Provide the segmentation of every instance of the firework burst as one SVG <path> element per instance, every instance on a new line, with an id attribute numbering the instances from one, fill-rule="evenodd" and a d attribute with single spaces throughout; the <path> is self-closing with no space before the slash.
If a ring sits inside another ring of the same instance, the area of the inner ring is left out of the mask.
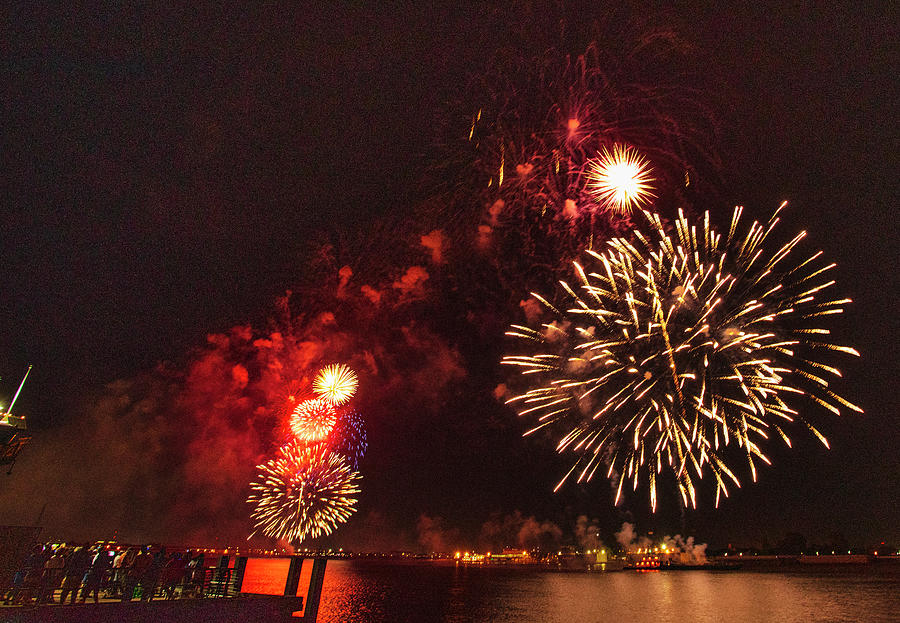
<path id="1" fill-rule="evenodd" d="M 596 158 L 588 162 L 587 181 L 587 189 L 598 203 L 611 211 L 622 214 L 630 214 L 633 208 L 645 204 L 654 196 L 652 192 L 649 164 L 637 151 L 629 147 L 616 144 L 611 151 L 604 148 Z"/>
<path id="2" fill-rule="evenodd" d="M 254 506 L 252 513 L 256 530 L 272 538 L 298 542 L 330 534 L 338 525 L 345 522 L 355 510 L 356 501 L 353 496 L 359 492 L 358 483 L 361 477 L 349 465 L 345 459 L 321 446 L 310 447 L 296 441 L 281 448 L 275 458 L 259 466 L 257 479 L 251 483 L 251 493 L 247 501 Z"/>
<path id="3" fill-rule="evenodd" d="M 346 403 L 355 393 L 358 386 L 358 381 L 356 373 L 346 365 L 340 364 L 333 364 L 322 369 L 316 377 L 313 383 L 313 391 L 319 396 L 328 400 L 334 405 L 341 405 Z"/>
<path id="4" fill-rule="evenodd" d="M 309 443 L 324 441 L 328 436 L 335 424 L 337 418 L 337 414 L 333 405 L 330 401 L 323 397 L 304 401 L 297 405 L 290 418 L 290 427 L 293 434 L 301 441 Z"/>
<path id="5" fill-rule="evenodd" d="M 688 203 L 700 192 L 717 192 L 719 163 L 715 153 L 716 119 L 690 86 L 694 80 L 683 72 L 691 49 L 675 32 L 623 17 L 592 26 L 590 37 L 598 38 L 577 55 L 572 55 L 569 37 L 533 49 L 547 50 L 533 57 L 505 49 L 489 61 L 487 69 L 469 82 L 445 120 L 441 152 L 427 172 L 427 185 L 435 194 L 418 209 L 424 231 L 440 228 L 449 242 L 447 256 L 476 254 L 484 260 L 466 267 L 474 282 L 459 287 L 479 305 L 487 297 L 498 297 L 500 305 L 509 303 L 508 292 L 524 292 L 527 283 L 557 281 L 568 262 L 579 257 L 584 245 L 595 248 L 610 237 L 625 235 L 633 226 L 629 209 L 650 203 L 646 162 L 653 162 L 653 209 L 668 212 Z M 616 191 L 598 203 L 598 192 L 611 184 L 599 166 L 602 153 L 637 153 L 618 146 L 627 144 L 640 150 L 638 191 L 633 188 L 627 199 L 614 202 Z"/>
<path id="6" fill-rule="evenodd" d="M 643 211 L 651 226 L 649 236 L 635 230 L 635 242 L 614 238 L 603 253 L 588 251 L 593 267 L 589 271 L 575 262 L 579 288 L 561 282 L 569 302 L 564 312 L 535 294 L 555 318 L 537 329 L 514 325 L 508 334 L 531 344 L 530 354 L 506 356 L 502 363 L 520 367 L 532 382 L 530 390 L 509 400 L 535 424 L 526 434 L 546 428 L 559 437 L 557 451 L 576 455 L 573 465 L 556 489 L 573 474 L 578 482 L 589 481 L 602 464 L 615 487 L 618 504 L 626 480 L 636 490 L 640 481 L 648 483 L 651 508 L 657 507 L 657 480 L 666 473 L 673 475 L 685 506 L 696 506 L 695 481 L 710 473 L 715 480 L 717 506 L 722 492 L 728 496 L 727 481 L 741 485 L 728 462 L 733 454 L 744 456 L 755 481 L 757 460 L 770 463 L 762 449 L 772 433 L 791 445 L 786 428 L 799 422 L 827 445 L 826 439 L 792 404 L 803 397 L 839 415 L 842 407 L 862 411 L 831 390 L 828 378 L 841 373 L 820 359 L 831 350 L 858 356 L 854 349 L 832 343 L 821 322 L 851 301 L 823 296 L 834 283 L 827 275 L 834 265 L 822 262 L 821 251 L 797 263 L 789 260 L 805 231 L 772 253 L 765 247 L 784 203 L 765 226 L 754 221 L 742 236 L 738 233 L 741 208 L 735 209 L 728 232 L 721 233 L 711 226 L 708 212 L 699 227 L 680 213 L 671 236 L 657 216 Z"/>
<path id="7" fill-rule="evenodd" d="M 359 463 L 367 449 L 367 437 L 362 416 L 355 409 L 343 408 L 339 410 L 336 423 L 328 438 L 329 447 L 335 452 L 347 458 L 353 468 L 357 470 Z"/>

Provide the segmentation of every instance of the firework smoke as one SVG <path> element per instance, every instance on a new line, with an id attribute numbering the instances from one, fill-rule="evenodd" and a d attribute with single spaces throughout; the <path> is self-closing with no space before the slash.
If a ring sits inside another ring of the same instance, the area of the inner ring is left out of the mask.
<path id="1" fill-rule="evenodd" d="M 690 203 L 697 187 L 717 186 L 713 172 L 720 168 L 711 155 L 716 133 L 714 120 L 690 88 L 680 62 L 691 49 L 675 32 L 619 17 L 593 28 L 582 54 L 570 55 L 571 43 L 550 42 L 537 57 L 503 49 L 463 91 L 473 97 L 454 103 L 440 140 L 441 155 L 426 175 L 430 196 L 421 204 L 417 218 L 422 224 L 421 244 L 431 252 L 429 288 L 441 286 L 444 292 L 458 292 L 470 309 L 484 309 L 486 301 L 499 308 L 509 309 L 520 301 L 514 295 L 535 287 L 534 283 L 555 283 L 569 262 L 577 258 L 584 246 L 599 247 L 608 237 L 626 234 L 632 227 L 630 210 L 650 204 L 667 214 Z M 453 274 L 440 275 L 440 266 L 453 264 Z M 652 190 L 649 168 L 652 161 Z"/>
<path id="2" fill-rule="evenodd" d="M 454 528 L 447 528 L 444 524 L 443 518 L 439 516 L 432 517 L 424 513 L 419 516 L 416 524 L 417 538 L 418 544 L 424 548 L 426 552 L 442 552 L 447 553 L 453 551 L 460 539 L 459 530 Z"/>
<path id="3" fill-rule="evenodd" d="M 679 554 L 677 562 L 694 565 L 706 563 L 707 543 L 696 544 L 693 536 L 684 539 L 681 535 L 669 536 L 664 536 L 661 543 L 655 542 L 647 536 L 639 535 L 635 530 L 634 524 L 624 521 L 619 532 L 615 533 L 616 541 L 626 553 L 636 553 L 653 549 L 658 549 L 669 555 Z"/>
<path id="4" fill-rule="evenodd" d="M 46 502 L 44 520 L 47 530 L 73 540 L 87 540 L 118 531 L 119 537 L 134 542 L 171 541 L 199 543 L 236 542 L 247 536 L 249 507 L 244 506 L 256 465 L 267 461 L 290 433 L 289 419 L 297 404 L 309 397 L 316 372 L 329 362 L 340 361 L 376 380 L 353 399 L 381 422 L 402 421 L 396 431 L 387 430 L 385 442 L 401 450 L 374 459 L 381 470 L 400 470 L 420 449 L 400 442 L 401 434 L 425 415 L 431 419 L 446 400 L 448 388 L 467 375 L 459 351 L 418 318 L 417 301 L 406 303 L 390 285 L 394 275 L 370 283 L 385 294 L 376 307 L 351 279 L 341 300 L 336 296 L 342 263 L 328 257 L 319 264 L 333 270 L 333 282 L 280 296 L 264 330 L 243 325 L 210 335 L 190 351 L 183 367 L 162 364 L 137 376 L 110 383 L 82 401 L 77 418 L 42 435 L 42 440 L 20 458 L 16 470 L 30 477 L 9 479 L 0 494 L 4 523 L 29 526 Z M 414 484 L 398 474 L 391 487 L 415 488 Z M 362 527 L 350 535 L 362 544 Z M 239 507 L 247 508 L 247 516 L 234 511 Z"/>
<path id="5" fill-rule="evenodd" d="M 540 547 L 548 551 L 559 544 L 563 533 L 559 525 L 547 520 L 541 521 L 532 516 L 525 516 L 517 510 L 512 513 L 504 515 L 495 513 L 482 525 L 479 540 L 479 547 L 489 550 L 497 551 L 507 547 L 528 548 Z"/>
<path id="6" fill-rule="evenodd" d="M 706 561 L 706 555 L 707 543 L 697 544 L 693 536 L 687 537 L 685 540 L 679 533 L 673 537 L 665 536 L 662 543 L 666 551 L 671 552 L 679 552 L 684 555 L 682 557 L 682 562 L 689 564 L 704 564 Z"/>
<path id="7" fill-rule="evenodd" d="M 617 542 L 626 552 L 634 551 L 638 549 L 645 549 L 652 546 L 652 542 L 647 536 L 639 536 L 635 530 L 634 524 L 627 522 L 623 522 L 620 530 L 614 534 Z"/>
<path id="8" fill-rule="evenodd" d="M 576 540 L 582 550 L 588 550 L 601 548 L 603 543 L 599 536 L 599 527 L 596 520 L 590 521 L 586 515 L 581 515 L 577 518 L 574 531 Z"/>

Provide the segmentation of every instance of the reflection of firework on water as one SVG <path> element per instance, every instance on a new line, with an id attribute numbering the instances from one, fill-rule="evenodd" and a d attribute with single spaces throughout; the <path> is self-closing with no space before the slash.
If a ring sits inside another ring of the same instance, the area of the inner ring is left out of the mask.
<path id="1" fill-rule="evenodd" d="M 772 253 L 763 246 L 777 221 L 778 209 L 766 226 L 754 222 L 743 237 L 736 231 L 742 209 L 736 208 L 729 230 L 723 234 L 710 225 L 708 212 L 702 224 L 691 223 L 681 214 L 674 238 L 665 232 L 659 216 L 643 212 L 653 227 L 648 236 L 636 231 L 636 242 L 613 238 L 604 254 L 589 251 L 593 265 L 589 272 L 575 263 L 580 285 L 577 290 L 563 283 L 568 299 L 567 309 L 558 310 L 542 297 L 537 297 L 556 317 L 537 330 L 516 325 L 508 334 L 528 341 L 534 354 L 505 356 L 503 363 L 522 367 L 533 387 L 509 401 L 518 405 L 520 414 L 536 420 L 528 434 L 545 427 L 559 435 L 558 451 L 578 455 L 557 489 L 574 473 L 579 482 L 589 481 L 604 462 L 607 477 L 617 481 L 617 504 L 627 479 L 636 491 L 640 479 L 648 481 L 651 506 L 657 508 L 657 480 L 664 471 L 674 475 L 684 504 L 696 506 L 694 479 L 711 472 L 716 482 L 716 504 L 720 493 L 728 494 L 725 478 L 740 483 L 726 462 L 725 447 L 735 441 L 756 479 L 755 459 L 769 463 L 761 447 L 773 432 L 791 444 L 784 427 L 798 420 L 827 446 L 825 438 L 787 402 L 792 396 L 804 396 L 838 415 L 841 407 L 860 410 L 830 390 L 827 376 L 840 376 L 840 372 L 819 359 L 824 350 L 858 355 L 854 349 L 832 343 L 820 322 L 826 316 L 840 313 L 847 299 L 823 298 L 822 292 L 834 283 L 825 276 L 834 265 L 821 262 L 821 252 L 796 264 L 787 259 L 805 232 Z"/>
<path id="2" fill-rule="evenodd" d="M 356 410 L 344 407 L 339 410 L 337 420 L 334 427 L 329 435 L 329 446 L 333 451 L 346 457 L 354 469 L 358 468 L 359 462 L 365 454 L 367 447 L 367 438 L 362 416 Z"/>
<path id="3" fill-rule="evenodd" d="M 335 423 L 337 415 L 333 404 L 325 398 L 317 398 L 301 402 L 293 411 L 290 420 L 291 431 L 299 440 L 311 443 L 322 441 L 328 436 Z"/>
<path id="4" fill-rule="evenodd" d="M 631 212 L 632 208 L 647 203 L 653 195 L 649 182 L 653 181 L 649 174 L 649 163 L 633 149 L 615 144 L 611 152 L 604 148 L 599 155 L 588 163 L 587 180 L 587 188 L 599 204 L 612 211 L 626 214 Z"/>
<path id="5" fill-rule="evenodd" d="M 352 496 L 359 493 L 358 483 L 360 476 L 348 464 L 344 458 L 320 446 L 312 447 L 295 442 L 281 448 L 275 458 L 258 466 L 259 473 L 257 479 L 251 483 L 251 492 L 247 502 L 254 505 L 252 515 L 257 530 L 272 538 L 290 541 L 327 536 L 341 523 L 345 523 L 355 509 L 356 500 Z"/>
<path id="6" fill-rule="evenodd" d="M 347 402 L 354 394 L 358 385 L 357 374 L 345 364 L 333 364 L 322 369 L 316 377 L 313 383 L 313 390 L 318 396 L 328 399 L 333 405 L 341 405 Z"/>

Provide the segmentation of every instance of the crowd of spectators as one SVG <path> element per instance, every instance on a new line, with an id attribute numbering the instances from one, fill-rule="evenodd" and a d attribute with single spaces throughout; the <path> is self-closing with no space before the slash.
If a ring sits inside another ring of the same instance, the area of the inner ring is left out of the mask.
<path id="1" fill-rule="evenodd" d="M 65 545 L 35 544 L 12 579 L 12 584 L 3 597 L 3 603 L 18 605 L 57 603 L 56 594 L 59 590 L 58 603 L 83 603 L 89 599 L 98 604 L 101 593 L 105 598 L 126 601 L 138 598 L 147 601 L 157 598 L 202 597 L 208 581 L 207 569 L 204 562 L 204 554 L 191 551 L 174 551 L 167 554 L 165 547 L 110 547 L 102 545 Z"/>

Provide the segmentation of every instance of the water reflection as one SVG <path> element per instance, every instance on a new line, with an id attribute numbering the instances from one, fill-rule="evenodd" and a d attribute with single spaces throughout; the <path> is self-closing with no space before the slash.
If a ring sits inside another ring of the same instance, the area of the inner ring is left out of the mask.
<path id="1" fill-rule="evenodd" d="M 828 573 L 677 571 L 640 574 L 628 572 L 602 574 L 552 573 L 516 569 L 442 566 L 423 564 L 395 564 L 366 561 L 330 561 L 327 568 L 319 617 L 321 623 L 371 623 L 382 622 L 461 623 L 491 621 L 498 623 L 532 621 L 559 623 L 623 621 L 646 623 L 718 622 L 723 621 L 805 623 L 809 621 L 896 621 L 900 601 L 900 569 L 875 572 L 869 569 Z"/>

